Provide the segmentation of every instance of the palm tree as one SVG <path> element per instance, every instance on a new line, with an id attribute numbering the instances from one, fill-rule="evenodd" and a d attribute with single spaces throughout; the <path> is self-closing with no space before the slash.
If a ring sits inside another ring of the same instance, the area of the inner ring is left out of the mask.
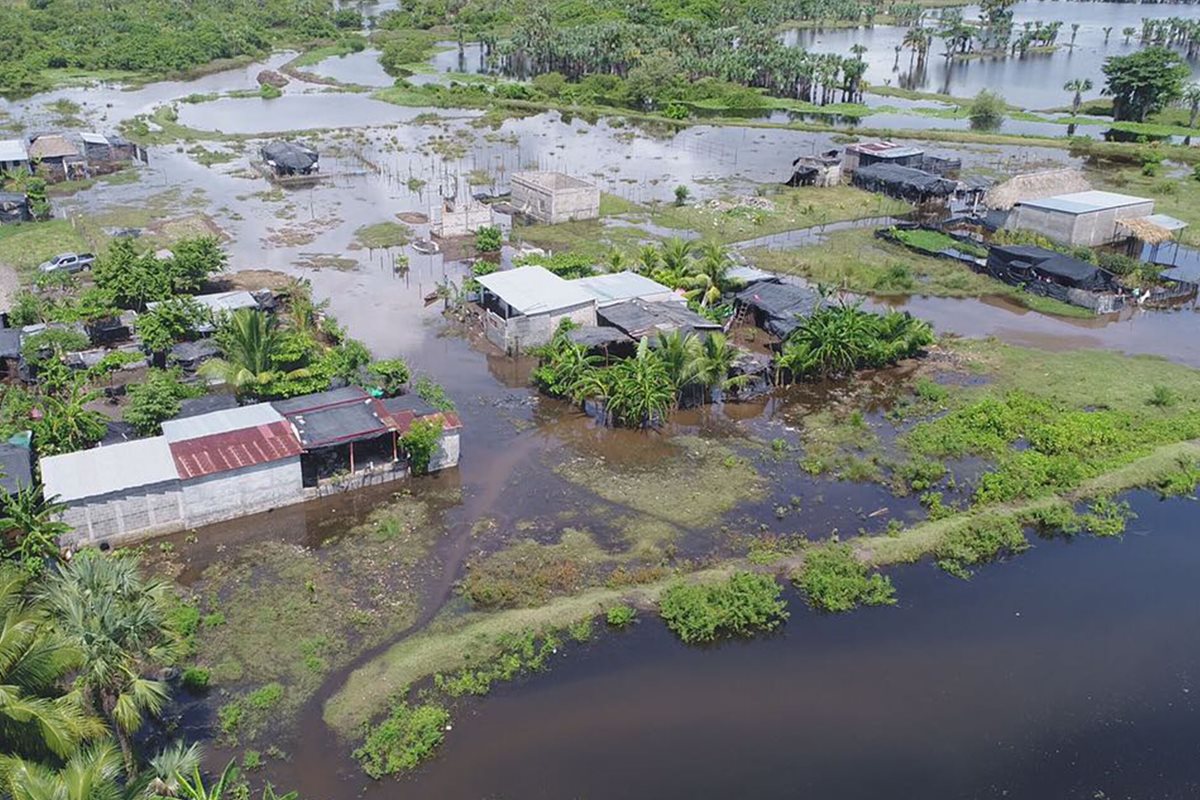
<path id="1" fill-rule="evenodd" d="M 81 379 L 71 379 L 59 391 L 43 396 L 41 403 L 41 418 L 34 423 L 34 442 L 41 456 L 71 452 L 92 446 L 106 435 L 107 426 L 103 415 L 96 411 L 88 409 L 86 405 L 99 397 L 100 393 L 86 388 Z"/>
<path id="2" fill-rule="evenodd" d="M 1197 121 L 1200 116 L 1200 83 L 1191 83 L 1185 87 L 1181 96 L 1181 101 L 1184 106 L 1190 110 L 1189 127 L 1194 128 L 1197 126 Z"/>
<path id="3" fill-rule="evenodd" d="M 150 761 L 145 789 L 147 794 L 156 798 L 174 798 L 180 796 L 184 781 L 181 776 L 192 774 L 199 767 L 201 759 L 201 749 L 198 743 L 187 744 L 181 741 L 176 742 L 159 753 Z"/>
<path id="4" fill-rule="evenodd" d="M 127 778 L 136 778 L 137 768 L 133 738 L 147 715 L 158 715 L 169 695 L 164 683 L 144 677 L 144 673 L 170 661 L 178 651 L 178 637 L 167 620 L 166 587 L 162 582 L 142 578 L 135 559 L 103 556 L 83 553 L 46 578 L 38 596 L 49 609 L 60 635 L 82 656 L 77 681 L 86 709 L 102 719 L 120 746 Z"/>
<path id="5" fill-rule="evenodd" d="M 650 275 L 656 272 L 661 264 L 661 257 L 658 248 L 652 245 L 645 245 L 639 250 L 637 258 L 637 271 L 642 274 L 646 275 Z"/>
<path id="6" fill-rule="evenodd" d="M 122 797 L 117 781 L 122 771 L 122 761 L 119 751 L 109 742 L 104 742 L 78 751 L 71 755 L 61 768 L 6 755 L 0 755 L 0 784 L 14 800 L 106 800 Z"/>
<path id="7" fill-rule="evenodd" d="M 1080 23 L 1071 23 L 1071 34 L 1070 41 L 1068 46 L 1073 49 L 1074 48 L 1078 30 L 1080 27 Z"/>
<path id="8" fill-rule="evenodd" d="M 54 757 L 65 758 L 86 738 L 101 732 L 101 727 L 83 711 L 77 694 L 62 695 L 57 689 L 59 679 L 79 663 L 79 654 L 54 629 L 45 606 L 26 597 L 24 591 L 29 575 L 11 566 L 0 566 L 0 737 L 8 759 Z M 15 761 L 0 762 L 0 786 L 5 786 L 7 771 Z"/>
<path id="9" fill-rule="evenodd" d="M 40 484 L 22 487 L 16 494 L 10 494 L 0 500 L 0 537 L 11 537 L 16 540 L 7 553 L 8 557 L 25 564 L 27 568 L 36 571 L 44 560 L 55 555 L 58 549 L 57 538 L 70 531 L 71 527 L 53 518 L 66 507 L 52 498 L 45 498 Z"/>
<path id="10" fill-rule="evenodd" d="M 695 380 L 704 386 L 706 391 L 715 397 L 720 392 L 745 382 L 743 376 L 729 377 L 739 353 L 738 349 L 731 343 L 723 333 L 713 332 L 703 341 L 695 371 Z"/>
<path id="11" fill-rule="evenodd" d="M 1104 46 L 1108 45 L 1113 28 L 1112 26 L 1104 26 L 1102 29 L 1104 33 Z"/>
<path id="12" fill-rule="evenodd" d="M 617 423 L 632 427 L 652 427 L 664 419 L 676 400 L 674 386 L 662 361 L 650 347 L 648 339 L 642 338 L 635 357 L 623 360 L 609 369 L 611 381 L 606 400 L 606 412 L 610 419 Z"/>
<path id="13" fill-rule="evenodd" d="M 659 255 L 660 261 L 660 272 L 666 278 L 664 282 L 673 287 L 688 274 L 693 245 L 691 241 L 673 237 L 664 242 L 660 249 Z"/>
<path id="14" fill-rule="evenodd" d="M 684 335 L 679 329 L 668 332 L 659 332 L 655 348 L 654 354 L 665 369 L 677 398 L 695 378 L 701 349 L 698 337 L 694 334 Z"/>
<path id="15" fill-rule="evenodd" d="M 309 375 L 308 369 L 281 370 L 276 364 L 283 341 L 273 317 L 258 309 L 239 309 L 228 318 L 217 334 L 226 358 L 214 358 L 204 363 L 198 372 L 202 377 L 227 383 L 239 389 L 265 384 L 281 377 L 297 378 Z"/>
<path id="16" fill-rule="evenodd" d="M 1070 92 L 1074 92 L 1072 103 L 1072 116 L 1078 115 L 1082 102 L 1082 93 L 1089 91 L 1093 88 L 1093 84 L 1090 79 L 1084 78 L 1082 79 L 1073 79 L 1064 84 L 1064 91 Z"/>
<path id="17" fill-rule="evenodd" d="M 1137 33 L 1137 29 L 1133 27 L 1125 27 L 1121 30 L 1124 37 L 1124 43 L 1128 45 L 1132 36 Z"/>

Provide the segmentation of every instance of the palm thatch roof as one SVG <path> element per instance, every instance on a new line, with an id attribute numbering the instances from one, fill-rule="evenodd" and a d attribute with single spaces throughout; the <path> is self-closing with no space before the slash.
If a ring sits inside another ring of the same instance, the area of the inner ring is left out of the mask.
<path id="1" fill-rule="evenodd" d="M 1165 215 L 1154 215 L 1147 217 L 1130 218 L 1117 220 L 1117 226 L 1126 230 L 1135 238 L 1145 243 L 1152 245 L 1160 244 L 1171 240 L 1175 232 L 1183 228 L 1186 224 Z"/>
<path id="2" fill-rule="evenodd" d="M 1024 201 L 1037 200 L 1053 196 L 1091 190 L 1091 186 L 1079 170 L 1067 168 L 1018 175 L 994 187 L 987 192 L 984 198 L 984 203 L 988 208 L 1009 211 L 1017 204 Z"/>

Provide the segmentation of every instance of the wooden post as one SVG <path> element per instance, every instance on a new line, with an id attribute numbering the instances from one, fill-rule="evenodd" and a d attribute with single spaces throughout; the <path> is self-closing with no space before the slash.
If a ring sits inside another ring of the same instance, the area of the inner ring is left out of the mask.
<path id="1" fill-rule="evenodd" d="M 393 431 L 393 462 L 398 461 L 398 442 L 399 436 L 397 432 Z"/>
<path id="2" fill-rule="evenodd" d="M 354 443 L 351 441 L 349 454 L 350 456 L 350 472 L 354 474 L 355 470 Z"/>

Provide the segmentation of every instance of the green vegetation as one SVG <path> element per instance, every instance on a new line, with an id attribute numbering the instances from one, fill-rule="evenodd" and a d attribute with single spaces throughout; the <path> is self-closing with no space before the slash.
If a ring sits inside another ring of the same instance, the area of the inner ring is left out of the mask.
<path id="1" fill-rule="evenodd" d="M 961 241 L 941 232 L 927 229 L 913 229 L 891 228 L 890 232 L 892 236 L 904 244 L 915 249 L 934 255 L 951 249 L 977 257 L 987 257 L 987 248 L 976 243 Z"/>
<path id="2" fill-rule="evenodd" d="M 408 457 L 410 466 L 413 474 L 419 475 L 428 473 L 431 461 L 439 449 L 443 434 L 443 422 L 439 419 L 418 419 L 413 421 L 409 429 L 400 437 L 400 443 Z"/>
<path id="3" fill-rule="evenodd" d="M 1005 118 L 1006 101 L 997 93 L 984 88 L 975 98 L 967 108 L 967 113 L 972 129 L 979 130 L 994 130 L 1000 128 Z"/>
<path id="4" fill-rule="evenodd" d="M 168 300 L 179 294 L 196 292 L 213 274 L 223 271 L 227 263 L 227 256 L 213 236 L 181 240 L 173 246 L 171 258 L 160 260 L 152 251 L 141 249 L 133 238 L 121 238 L 113 241 L 106 252 L 95 262 L 91 271 L 97 287 L 111 294 L 115 303 L 124 308 L 143 310 L 148 302 Z"/>
<path id="5" fill-rule="evenodd" d="M 178 370 L 167 370 L 151 369 L 143 383 L 134 385 L 128 390 L 129 404 L 124 413 L 124 420 L 132 424 L 139 433 L 147 436 L 156 435 L 161 432 L 161 423 L 179 413 L 182 400 L 201 395 L 202 389 L 182 383 Z"/>
<path id="6" fill-rule="evenodd" d="M 600 583 L 598 569 L 606 560 L 606 555 L 586 532 L 566 529 L 557 544 L 540 544 L 531 540 L 518 542 L 490 555 L 470 561 L 460 587 L 461 592 L 475 608 L 488 609 L 542 605 L 552 598 L 576 593 L 587 586 Z"/>
<path id="7" fill-rule="evenodd" d="M 354 752 L 354 757 L 360 761 L 366 773 L 376 779 L 414 769 L 422 760 L 430 757 L 444 739 L 444 731 L 450 719 L 449 712 L 439 705 L 429 704 L 411 707 L 402 702 L 394 705 L 387 719 L 371 730 L 364 744 Z"/>
<path id="8" fill-rule="evenodd" d="M 388 221 L 359 227 L 355 232 L 355 240 L 361 246 L 370 249 L 379 249 L 405 246 L 410 240 L 412 231 L 405 224 Z"/>
<path id="9" fill-rule="evenodd" d="M 1106 78 L 1106 93 L 1112 97 L 1114 119 L 1143 122 L 1148 115 L 1159 111 L 1182 96 L 1185 82 L 1190 75 L 1190 68 L 1179 53 L 1166 47 L 1151 46 L 1126 56 L 1109 57 L 1102 68 Z"/>
<path id="10" fill-rule="evenodd" d="M 503 235 L 501 229 L 495 226 L 485 226 L 478 229 L 475 236 L 475 248 L 478 252 L 485 253 L 499 252 L 503 243 Z"/>
<path id="11" fill-rule="evenodd" d="M 664 591 L 659 604 L 661 616 L 668 627 L 687 643 L 707 642 L 722 636 L 746 636 L 775 629 L 787 618 L 786 603 L 780 598 L 781 588 L 772 577 L 740 571 L 718 584 L 676 583 Z"/>
<path id="12" fill-rule="evenodd" d="M 608 625 L 619 628 L 628 626 L 636 621 L 636 612 L 632 607 L 625 605 L 617 605 L 609 609 L 606 614 L 606 621 Z"/>
<path id="13" fill-rule="evenodd" d="M 888 578 L 878 573 L 871 573 L 868 567 L 848 545 L 830 545 L 807 552 L 797 581 L 812 606 L 821 610 L 831 612 L 842 612 L 851 610 L 860 605 L 889 605 L 895 603 L 895 590 Z"/>
<path id="14" fill-rule="evenodd" d="M 64 252 L 82 252 L 88 250 L 89 244 L 80 231 L 67 219 L 53 219 L 45 221 L 0 226 L 0 263 L 12 266 L 22 270 L 29 270 L 51 257 Z"/>
<path id="15" fill-rule="evenodd" d="M 966 524 L 953 528 L 933 551 L 939 567 L 958 577 L 966 578 L 970 576 L 970 567 L 992 560 L 1004 554 L 1015 554 L 1024 551 L 1029 545 L 1020 520 L 1013 515 L 997 514 L 985 514 L 972 519 Z"/>
<path id="16" fill-rule="evenodd" d="M 552 630 L 540 633 L 530 630 L 524 630 L 513 634 L 504 634 L 497 638 L 495 653 L 481 663 L 461 669 L 449 675 L 438 673 L 434 675 L 434 687 L 448 698 L 455 699 L 466 695 L 479 696 L 487 695 L 494 683 L 512 680 L 520 674 L 541 671 L 547 668 L 550 658 L 563 647 L 560 632 Z M 567 627 L 583 625 L 590 629 L 591 620 L 587 617 Z"/>
<path id="17" fill-rule="evenodd" d="M 880 368 L 917 355 L 935 340 L 929 324 L 906 313 L 892 311 L 882 314 L 862 311 L 858 305 L 843 305 L 821 308 L 805 319 L 784 343 L 776 364 L 777 374 L 794 381 L 807 377 L 824 377 L 847 374 L 862 368 Z"/>

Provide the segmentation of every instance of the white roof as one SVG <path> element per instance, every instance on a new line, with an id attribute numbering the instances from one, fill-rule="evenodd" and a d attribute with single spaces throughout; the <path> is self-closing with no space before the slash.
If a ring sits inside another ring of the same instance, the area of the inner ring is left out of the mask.
<path id="1" fill-rule="evenodd" d="M 194 439 L 214 434 L 223 433 L 257 427 L 261 425 L 284 421 L 284 417 L 267 402 L 240 407 L 220 410 L 185 418 L 165 421 L 162 425 L 163 436 L 168 443 L 172 443 Z"/>
<path id="2" fill-rule="evenodd" d="M 670 288 L 649 278 L 630 271 L 606 274 L 576 279 L 569 282 L 582 288 L 595 298 L 600 306 L 637 298 L 644 299 L 672 293 Z"/>
<path id="3" fill-rule="evenodd" d="M 1021 201 L 1019 205 L 1074 214 L 1081 214 L 1152 202 L 1152 199 L 1102 191 L 1093 190 L 1053 196 L 1034 200 Z"/>
<path id="4" fill-rule="evenodd" d="M 98 133 L 90 132 L 83 132 L 79 134 L 81 139 L 86 143 L 93 144 L 99 144 L 108 145 L 109 143 L 108 139 L 104 136 Z"/>
<path id="5" fill-rule="evenodd" d="M 552 273 L 540 266 L 532 265 L 493 273 L 476 278 L 479 283 L 522 315 L 540 314 L 587 305 L 594 302 L 594 297 L 583 288 Z"/>
<path id="6" fill-rule="evenodd" d="M 1145 221 L 1169 231 L 1174 232 L 1188 227 L 1188 223 L 1165 214 L 1153 214 L 1143 218 Z"/>
<path id="7" fill-rule="evenodd" d="M 178 474 L 165 436 L 131 441 L 65 454 L 40 458 L 40 465 L 46 497 L 57 497 L 65 503 L 178 479 Z"/>
<path id="8" fill-rule="evenodd" d="M 250 292 L 241 290 L 227 292 L 199 295 L 192 297 L 196 302 L 212 311 L 232 310 L 257 307 L 258 303 Z M 161 301 L 147 303 L 147 308 L 155 308 Z"/>
<path id="9" fill-rule="evenodd" d="M 0 140 L 0 162 L 19 162 L 28 160 L 28 154 L 23 141 L 15 139 Z"/>

